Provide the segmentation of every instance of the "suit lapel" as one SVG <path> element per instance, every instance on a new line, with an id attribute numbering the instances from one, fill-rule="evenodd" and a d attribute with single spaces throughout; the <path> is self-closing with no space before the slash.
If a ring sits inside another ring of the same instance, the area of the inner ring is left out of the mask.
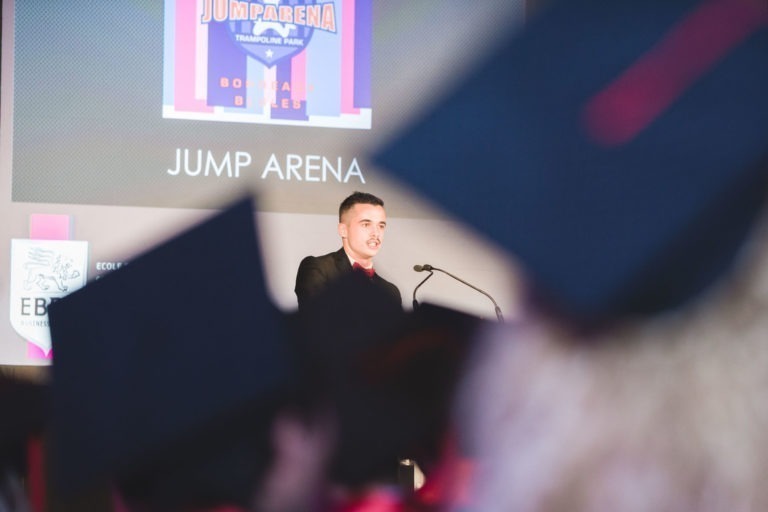
<path id="1" fill-rule="evenodd" d="M 352 270 L 352 267 L 346 254 L 343 248 L 342 248 L 334 254 L 334 260 L 337 272 L 341 275 Z"/>

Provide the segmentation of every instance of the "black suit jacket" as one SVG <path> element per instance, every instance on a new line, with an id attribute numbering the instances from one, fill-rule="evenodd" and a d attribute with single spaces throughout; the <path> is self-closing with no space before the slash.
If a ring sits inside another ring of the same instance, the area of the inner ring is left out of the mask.
<path id="1" fill-rule="evenodd" d="M 339 250 L 322 256 L 307 256 L 300 263 L 296 278 L 295 291 L 297 296 L 299 309 L 303 307 L 310 298 L 316 295 L 331 282 L 347 273 L 352 271 L 352 266 L 343 248 Z M 387 291 L 397 303 L 402 308 L 401 294 L 396 286 L 375 273 L 371 281 L 375 285 Z"/>

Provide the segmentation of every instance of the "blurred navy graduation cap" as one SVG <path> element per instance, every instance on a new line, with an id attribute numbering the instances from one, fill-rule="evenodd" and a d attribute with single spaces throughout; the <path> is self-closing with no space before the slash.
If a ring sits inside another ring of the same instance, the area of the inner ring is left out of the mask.
<path id="1" fill-rule="evenodd" d="M 90 486 L 116 481 L 124 483 L 124 492 L 155 503 L 209 505 L 224 503 L 247 504 L 267 449 L 257 432 L 268 428 L 268 411 L 292 376 L 291 364 L 279 336 L 281 317 L 267 296 L 254 222 L 253 204 L 248 198 L 131 261 L 128 265 L 107 275 L 52 305 L 49 312 L 55 355 L 53 366 L 53 477 L 62 494 L 87 490 Z"/>
<path id="2" fill-rule="evenodd" d="M 383 167 L 491 237 L 518 257 L 533 284 L 534 295 L 551 309 L 580 322 L 598 322 L 624 316 L 657 312 L 679 305 L 707 287 L 730 266 L 764 201 L 767 181 L 768 117 L 768 6 L 749 0 L 617 1 L 567 0 L 553 2 L 491 55 L 427 115 L 378 152 L 376 159 Z"/>

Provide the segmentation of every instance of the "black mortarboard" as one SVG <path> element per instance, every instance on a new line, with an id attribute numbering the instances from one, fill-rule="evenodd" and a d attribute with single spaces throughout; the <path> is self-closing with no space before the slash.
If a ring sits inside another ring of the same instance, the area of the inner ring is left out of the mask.
<path id="1" fill-rule="evenodd" d="M 768 6 L 748 0 L 617 1 L 565 0 L 555 2 L 499 48 L 420 121 L 379 152 L 377 162 L 500 243 L 520 259 L 536 292 L 552 308 L 582 321 L 603 320 L 629 314 L 650 313 L 676 306 L 705 288 L 729 266 L 763 202 L 767 184 L 768 111 Z"/>
<path id="2" fill-rule="evenodd" d="M 55 355 L 53 365 L 53 421 L 54 477 L 64 493 L 111 480 L 121 482 L 128 497 L 177 505 L 187 504 L 247 503 L 266 445 L 254 437 L 271 416 L 263 410 L 270 407 L 292 374 L 279 331 L 281 316 L 267 297 L 251 201 L 244 200 L 53 304 L 49 311 Z"/>

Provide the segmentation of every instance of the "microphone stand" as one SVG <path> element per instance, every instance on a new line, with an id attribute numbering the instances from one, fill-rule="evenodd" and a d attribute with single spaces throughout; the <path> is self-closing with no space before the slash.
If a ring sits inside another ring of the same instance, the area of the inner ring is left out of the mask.
<path id="1" fill-rule="evenodd" d="M 458 281 L 470 287 L 484 295 L 490 299 L 494 305 L 497 318 L 500 323 L 504 321 L 501 310 L 496 301 L 488 293 L 456 276 L 442 269 L 434 267 L 429 267 L 433 270 L 442 272 L 453 278 Z M 430 275 L 428 278 L 432 276 Z"/>
<path id="2" fill-rule="evenodd" d="M 414 310 L 418 308 L 419 307 L 419 303 L 416 299 L 416 292 L 420 286 L 421 286 L 429 279 L 433 276 L 433 272 L 429 269 L 429 275 L 425 278 L 414 288 L 413 295 L 413 308 Z"/>

